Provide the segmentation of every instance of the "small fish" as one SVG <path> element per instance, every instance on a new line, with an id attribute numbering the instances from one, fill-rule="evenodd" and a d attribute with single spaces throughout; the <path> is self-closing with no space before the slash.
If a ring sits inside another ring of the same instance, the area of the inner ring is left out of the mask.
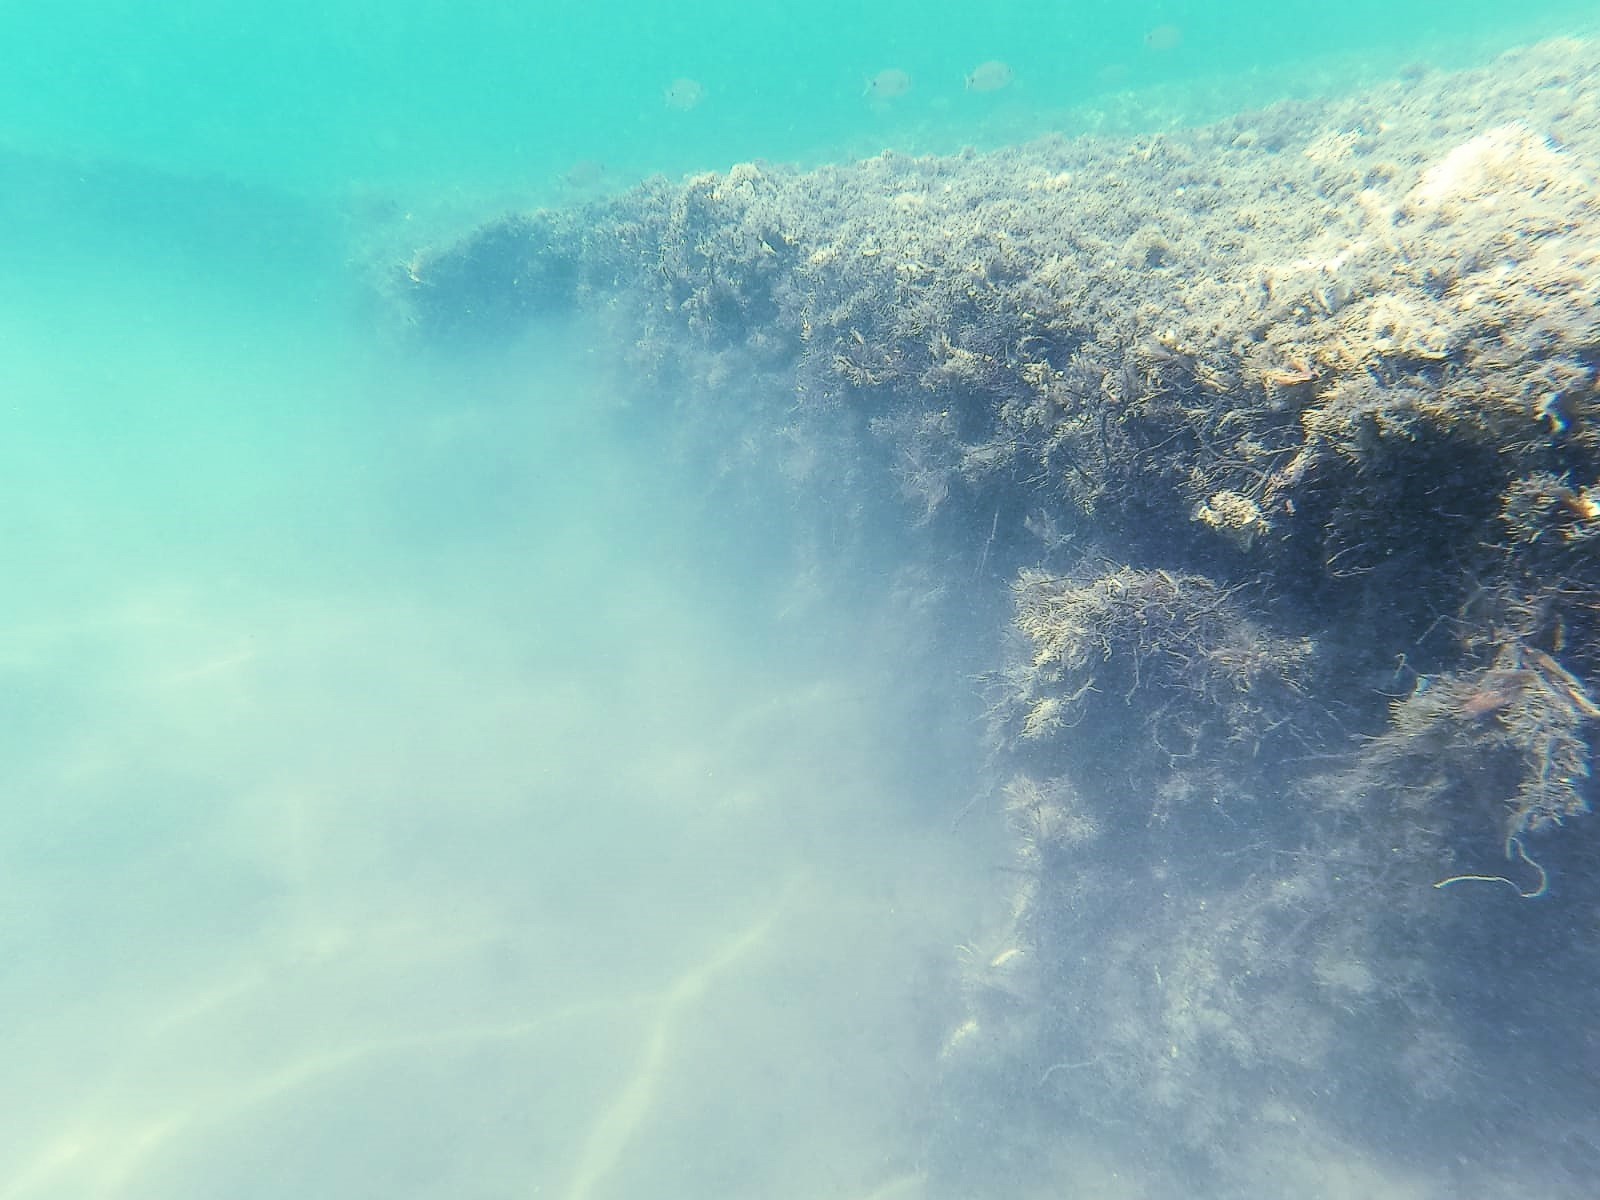
<path id="1" fill-rule="evenodd" d="M 1001 61 L 991 60 L 978 65 L 966 78 L 965 83 L 967 90 L 975 92 L 989 92 L 1001 90 L 1006 87 L 1013 81 L 1014 73 L 1009 65 Z"/>
<path id="2" fill-rule="evenodd" d="M 705 89 L 698 81 L 688 78 L 677 78 L 664 90 L 664 101 L 667 107 L 679 111 L 689 111 L 698 106 L 704 98 Z"/>
<path id="3" fill-rule="evenodd" d="M 887 100 L 904 95 L 911 89 L 912 79 L 908 72 L 898 68 L 887 68 L 879 72 L 867 80 L 863 95 L 882 100 Z"/>
<path id="4" fill-rule="evenodd" d="M 1170 24 L 1162 24 L 1151 28 L 1142 38 L 1146 47 L 1153 51 L 1165 53 L 1174 50 L 1183 42 L 1183 32 L 1178 26 Z"/>

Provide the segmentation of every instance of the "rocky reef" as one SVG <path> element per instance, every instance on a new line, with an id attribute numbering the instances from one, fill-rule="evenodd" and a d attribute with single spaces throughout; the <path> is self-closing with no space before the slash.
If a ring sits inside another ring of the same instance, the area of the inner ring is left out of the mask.
<path id="1" fill-rule="evenodd" d="M 1010 629 L 992 631 L 988 800 L 1008 814 L 1016 851 L 1003 918 L 958 956 L 967 1014 L 945 1041 L 944 1131 L 928 1163 L 935 1193 L 988 1194 L 995 1178 L 1051 1180 L 1051 1144 L 1090 1133 L 1157 1152 L 1158 1170 L 1225 1195 L 1294 1194 L 1283 1173 L 1334 1161 L 1413 1196 L 1522 1189 L 1577 1197 L 1599 1160 L 1600 1049 L 1589 1006 L 1600 976 L 1590 742 L 1600 719 L 1600 62 L 1591 43 L 1557 40 L 1454 75 L 1425 71 L 1351 98 L 1280 105 L 1200 129 L 1131 139 L 1058 139 L 945 158 L 882 157 L 804 172 L 762 164 L 640 186 L 604 204 L 507 216 L 386 272 L 382 288 L 421 338 L 501 337 L 548 313 L 584 313 L 631 368 L 677 396 L 670 420 L 732 471 L 866 505 L 890 497 L 917 569 L 1009 597 Z"/>

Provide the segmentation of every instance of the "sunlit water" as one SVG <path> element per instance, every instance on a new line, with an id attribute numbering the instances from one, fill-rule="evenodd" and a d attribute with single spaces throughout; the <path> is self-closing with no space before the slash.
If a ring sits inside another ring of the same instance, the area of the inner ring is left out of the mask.
<path id="1" fill-rule="evenodd" d="M 961 935 L 965 916 L 950 886 L 982 877 L 947 834 L 960 794 L 906 758 L 907 694 L 847 611 L 777 625 L 773 572 L 718 560 L 695 489 L 671 478 L 569 330 L 496 355 L 428 360 L 358 332 L 334 265 L 313 253 L 268 265 L 252 253 L 185 262 L 172 230 L 153 227 L 143 248 L 88 233 L 11 280 L 0 388 L 6 396 L 3 789 L 0 889 L 7 1097 L 0 1137 L 0 1197 L 707 1194 L 742 1178 L 774 1196 L 865 1185 L 893 1170 L 907 1078 L 924 1071 L 937 1020 L 916 1021 L 915 988 Z"/>
<path id="2" fill-rule="evenodd" d="M 905 677 L 874 601 L 791 596 L 783 557 L 739 563 L 697 481 L 679 479 L 643 433 L 652 398 L 623 390 L 579 329 L 550 330 L 492 354 L 430 355 L 395 342 L 361 299 L 369 246 L 433 235 L 424 213 L 486 211 L 487 199 L 617 187 L 650 170 L 687 171 L 750 156 L 814 158 L 1006 138 L 1127 87 L 1182 86 L 1331 51 L 1389 61 L 1514 38 L 1497 5 L 1350 8 L 1290 26 L 1286 9 L 1156 5 L 1090 13 L 1012 3 L 931 18 L 925 6 L 817 9 L 741 5 L 694 22 L 677 9 L 610 6 L 226 6 L 212 10 L 83 3 L 0 17 L 12 58 L 1 82 L 7 264 L 0 290 L 0 520 L 7 560 L 0 592 L 0 1079 L 0 1198 L 865 1196 L 911 1176 L 946 1018 L 940 973 L 999 890 L 983 819 L 952 829 L 976 765 L 915 721 L 934 681 Z M 991 98 L 964 89 L 963 74 L 991 56 L 1015 65 L 1015 86 Z M 892 107 L 862 96 L 862 80 L 895 65 L 916 82 Z M 685 111 L 662 102 L 676 77 L 703 81 L 704 98 Z M 1141 39 L 1171 23 L 1183 38 L 1158 52 Z M 1550 5 L 1524 18 L 1538 32 L 1568 15 Z"/>

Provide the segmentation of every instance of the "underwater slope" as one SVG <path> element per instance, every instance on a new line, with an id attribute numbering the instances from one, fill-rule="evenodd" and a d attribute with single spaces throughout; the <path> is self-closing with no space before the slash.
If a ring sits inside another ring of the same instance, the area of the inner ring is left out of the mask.
<path id="1" fill-rule="evenodd" d="M 987 800 L 1006 806 L 1016 838 L 1004 917 L 960 952 L 966 1015 L 949 1031 L 930 1187 L 953 1194 L 1016 1194 L 1017 1179 L 1086 1180 L 1073 1138 L 1161 1151 L 1158 1172 L 1210 1194 L 1446 1195 L 1459 1188 L 1579 1196 L 1600 1155 L 1593 1127 L 1600 1059 L 1587 1008 L 1598 977 L 1590 740 L 1600 719 L 1600 80 L 1594 45 L 1568 39 L 1517 52 L 1480 71 L 1417 74 L 1348 100 L 1286 104 L 1190 132 L 1127 140 L 1049 139 L 990 154 L 873 160 L 801 174 L 753 163 L 675 183 L 655 179 L 603 205 L 515 215 L 418 254 L 382 280 L 386 295 L 425 338 L 505 337 L 543 315 L 581 310 L 608 325 L 629 366 L 675 385 L 674 427 L 742 471 L 830 497 L 897 495 L 904 521 L 922 532 L 904 550 L 959 591 L 1010 591 L 1011 630 L 994 630 Z"/>

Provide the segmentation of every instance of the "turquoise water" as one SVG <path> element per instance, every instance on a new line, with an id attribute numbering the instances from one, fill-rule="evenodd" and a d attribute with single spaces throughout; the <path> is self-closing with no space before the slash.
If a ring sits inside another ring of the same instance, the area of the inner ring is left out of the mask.
<path id="1" fill-rule="evenodd" d="M 135 162 L 188 175 L 223 175 L 277 188 L 393 187 L 410 192 L 546 188 L 577 163 L 602 162 L 613 179 L 722 167 L 746 158 L 811 159 L 896 146 L 938 148 L 1045 127 L 1072 107 L 1101 105 L 1125 89 L 1217 83 L 1223 91 L 1209 106 L 1348 79 L 1353 69 L 1383 70 L 1410 60 L 1452 60 L 1592 20 L 1592 5 L 1562 0 L 1513 6 L 1481 0 L 1449 4 L 1073 3 L 934 4 L 902 0 L 873 3 L 525 3 L 233 3 L 223 6 L 67 0 L 57 5 L 7 5 L 0 12 L 0 43 L 10 48 L 0 84 L 0 146 L 71 158 Z M 962 81 L 985 60 L 1003 60 L 1015 68 L 1015 84 L 999 93 L 971 95 Z M 913 89 L 888 104 L 863 98 L 865 81 L 887 67 L 908 71 Z M 704 98 L 688 112 L 664 104 L 665 91 L 680 77 L 700 82 Z"/>
<path id="2" fill-rule="evenodd" d="M 580 330 L 555 330 L 503 356 L 434 356 L 403 346 L 368 301 L 370 247 L 420 242 L 508 204 L 570 199 L 755 157 L 803 162 L 1001 142 L 1046 130 L 1164 126 L 1425 61 L 1466 62 L 1588 20 L 1590 4 L 977 4 L 257 3 L 62 3 L 0 6 L 0 531 L 7 552 L 0 601 L 0 1200 L 261 1197 L 909 1197 L 917 1193 L 908 1139 L 951 1013 L 929 1010 L 941 968 L 995 902 L 999 832 L 976 819 L 951 839 L 970 779 L 938 732 L 915 729 L 929 681 L 901 676 L 897 637 L 873 602 L 727 556 L 725 531 L 703 529 L 702 481 L 673 478 Z M 1009 85 L 978 92 L 963 81 L 986 60 L 1010 64 Z M 865 95 L 867 80 L 892 67 L 912 78 L 901 96 Z"/>

